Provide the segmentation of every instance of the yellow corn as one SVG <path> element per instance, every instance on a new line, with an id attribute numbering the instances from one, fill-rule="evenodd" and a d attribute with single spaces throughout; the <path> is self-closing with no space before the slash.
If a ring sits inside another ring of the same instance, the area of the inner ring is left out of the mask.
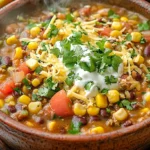
<path id="1" fill-rule="evenodd" d="M 105 48 L 111 49 L 112 47 L 111 43 L 107 41 L 106 41 L 104 45 L 104 49 Z"/>
<path id="2" fill-rule="evenodd" d="M 24 94 L 28 94 L 29 92 L 28 88 L 24 85 L 22 88 L 22 90 Z"/>
<path id="3" fill-rule="evenodd" d="M 99 94 L 96 95 L 96 103 L 97 107 L 102 108 L 106 108 L 108 105 L 107 97 L 106 96 L 99 93 Z"/>
<path id="4" fill-rule="evenodd" d="M 113 22 L 111 28 L 115 30 L 121 30 L 122 28 L 122 23 L 120 22 L 115 22 L 117 21 Z"/>
<path id="5" fill-rule="evenodd" d="M 38 61 L 32 58 L 31 58 L 27 60 L 26 63 L 29 68 L 33 71 L 39 66 Z"/>
<path id="6" fill-rule="evenodd" d="M 115 37 L 121 36 L 122 33 L 121 32 L 117 30 L 113 30 L 112 32 L 111 30 L 110 36 Z"/>
<path id="7" fill-rule="evenodd" d="M 26 121 L 25 124 L 30 127 L 33 127 L 34 125 L 32 122 L 28 121 Z"/>
<path id="8" fill-rule="evenodd" d="M 36 87 L 40 84 L 40 80 L 37 78 L 36 78 L 32 80 L 32 84 L 35 88 Z"/>
<path id="9" fill-rule="evenodd" d="M 113 18 L 113 22 L 119 22 L 121 20 L 118 18 Z"/>
<path id="10" fill-rule="evenodd" d="M 40 102 L 30 102 L 28 106 L 28 108 L 29 112 L 33 114 L 37 114 L 42 108 L 42 103 Z"/>
<path id="11" fill-rule="evenodd" d="M 79 12 L 78 11 L 74 11 L 73 14 L 73 16 L 78 17 L 79 16 Z"/>
<path id="12" fill-rule="evenodd" d="M 139 32 L 132 32 L 131 35 L 131 40 L 134 42 L 140 42 L 141 38 L 142 38 L 142 34 Z"/>
<path id="13" fill-rule="evenodd" d="M 1 109 L 4 105 L 4 100 L 2 99 L 0 99 L 0 107 Z"/>
<path id="14" fill-rule="evenodd" d="M 91 106 L 87 108 L 87 113 L 92 116 L 98 115 L 100 109 L 94 106 Z"/>
<path id="15" fill-rule="evenodd" d="M 19 42 L 16 36 L 14 35 L 10 36 L 6 41 L 6 43 L 9 45 L 17 44 Z"/>
<path id="16" fill-rule="evenodd" d="M 148 108 L 144 108 L 140 111 L 146 113 L 149 111 L 150 111 L 150 109 Z"/>
<path id="17" fill-rule="evenodd" d="M 36 42 L 30 42 L 27 47 L 29 50 L 36 50 L 37 49 L 39 44 Z"/>
<path id="18" fill-rule="evenodd" d="M 21 47 L 17 47 L 15 50 L 15 54 L 14 58 L 17 59 L 21 59 L 23 56 L 23 51 Z"/>
<path id="19" fill-rule="evenodd" d="M 121 108 L 113 114 L 113 116 L 116 120 L 121 121 L 123 121 L 127 119 L 128 118 L 128 114 L 126 110 L 123 108 Z"/>
<path id="20" fill-rule="evenodd" d="M 55 22 L 55 24 L 57 28 L 61 28 L 63 24 L 63 21 L 59 19 L 58 18 Z"/>
<path id="21" fill-rule="evenodd" d="M 98 127 L 92 128 L 90 131 L 90 133 L 95 134 L 99 134 L 104 133 L 104 128 L 100 126 Z"/>
<path id="22" fill-rule="evenodd" d="M 144 57 L 140 56 L 142 55 L 137 55 L 137 56 L 133 58 L 133 60 L 136 64 L 140 65 L 140 64 L 144 63 Z"/>
<path id="23" fill-rule="evenodd" d="M 122 18 L 121 16 L 120 20 L 123 22 L 127 22 L 128 20 L 128 18 L 123 16 Z"/>
<path id="24" fill-rule="evenodd" d="M 115 103 L 119 101 L 120 100 L 119 93 L 117 90 L 109 90 L 107 96 L 110 103 Z"/>
<path id="25" fill-rule="evenodd" d="M 18 98 L 18 102 L 28 105 L 29 104 L 31 100 L 30 97 L 26 96 L 27 95 L 23 95 Z"/>
<path id="26" fill-rule="evenodd" d="M 6 96 L 5 102 L 8 103 L 11 101 L 14 101 L 15 100 L 13 96 L 8 96 L 7 98 Z"/>
<path id="27" fill-rule="evenodd" d="M 150 92 L 148 92 L 143 96 L 145 101 L 148 102 L 150 102 Z"/>
<path id="28" fill-rule="evenodd" d="M 39 34 L 41 29 L 39 28 L 41 27 L 33 27 L 32 29 L 31 27 L 30 33 L 32 37 L 37 37 Z"/>
<path id="29" fill-rule="evenodd" d="M 15 101 L 11 101 L 10 100 L 9 105 L 11 105 L 15 106 L 16 104 L 16 102 Z"/>
<path id="30" fill-rule="evenodd" d="M 75 103 L 73 108 L 74 114 L 78 116 L 82 116 L 86 114 L 86 109 L 83 105 L 79 103 Z"/>
<path id="31" fill-rule="evenodd" d="M 47 124 L 47 128 L 49 131 L 53 131 L 54 130 L 56 126 L 56 122 L 54 121 L 49 121 Z"/>

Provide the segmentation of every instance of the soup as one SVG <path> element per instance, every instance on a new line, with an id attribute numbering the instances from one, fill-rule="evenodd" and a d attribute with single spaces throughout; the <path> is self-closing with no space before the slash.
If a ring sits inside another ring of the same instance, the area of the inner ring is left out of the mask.
<path id="1" fill-rule="evenodd" d="M 0 110 L 8 115 L 12 118 L 22 123 L 27 126 L 52 133 L 69 134 L 99 134 L 127 127 L 137 123 L 149 117 L 150 113 L 150 91 L 149 87 L 150 77 L 150 58 L 150 38 L 147 33 L 150 28 L 150 22 L 145 18 L 136 13 L 131 12 L 125 9 L 113 6 L 95 3 L 90 5 L 81 5 L 79 8 L 73 7 L 55 10 L 51 8 L 37 10 L 31 15 L 17 15 L 17 22 L 7 25 L 5 31 L 0 41 Z"/>

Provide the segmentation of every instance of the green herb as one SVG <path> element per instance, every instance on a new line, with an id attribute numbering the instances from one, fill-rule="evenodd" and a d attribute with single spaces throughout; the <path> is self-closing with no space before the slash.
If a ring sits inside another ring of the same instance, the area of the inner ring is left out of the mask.
<path id="1" fill-rule="evenodd" d="M 142 23 L 138 24 L 138 30 L 141 31 L 145 31 L 150 30 L 150 20 L 149 20 L 147 21 L 146 21 Z"/>
<path id="2" fill-rule="evenodd" d="M 55 55 L 57 57 L 59 57 L 60 53 L 60 50 L 57 48 L 53 48 L 52 50 L 51 48 L 51 53 Z"/>
<path id="3" fill-rule="evenodd" d="M 105 76 L 105 83 L 108 85 L 113 83 L 117 83 L 118 79 L 116 78 L 112 75 L 110 76 Z"/>
<path id="4" fill-rule="evenodd" d="M 68 75 L 67 79 L 65 81 L 68 86 L 72 86 L 74 81 L 75 76 L 74 72 L 70 72 Z"/>
<path id="5" fill-rule="evenodd" d="M 73 122 L 73 120 L 70 126 L 70 130 L 69 128 L 68 133 L 72 134 L 76 134 L 80 133 L 80 129 L 82 124 L 81 122 Z"/>
<path id="6" fill-rule="evenodd" d="M 52 24 L 50 24 L 50 30 L 47 35 L 49 38 L 53 38 L 52 37 L 57 35 L 59 30 L 58 30 L 56 26 Z"/>
<path id="7" fill-rule="evenodd" d="M 110 9 L 108 12 L 108 17 L 113 19 L 114 18 L 120 18 L 120 16 L 114 12 L 114 11 Z"/>
<path id="8" fill-rule="evenodd" d="M 148 73 L 147 75 L 146 73 L 147 81 L 150 81 L 150 73 Z"/>
<path id="9" fill-rule="evenodd" d="M 129 110 L 133 110 L 133 109 L 132 105 L 136 103 L 134 102 L 135 103 L 128 101 L 130 100 L 125 100 L 127 99 L 123 100 L 118 103 L 119 107 L 124 107 Z"/>
<path id="10" fill-rule="evenodd" d="M 111 113 L 111 109 L 110 108 L 106 108 L 106 112 L 109 113 Z"/>
<path id="11" fill-rule="evenodd" d="M 126 39 L 127 41 L 131 41 L 132 39 L 132 38 L 131 34 L 127 34 Z"/>
<path id="12" fill-rule="evenodd" d="M 71 14 L 67 14 L 66 16 L 66 20 L 68 23 L 73 22 L 74 18 L 75 17 Z"/>
<path id="13" fill-rule="evenodd" d="M 145 44 L 146 43 L 146 39 L 142 37 L 140 41 L 141 44 Z"/>
<path id="14" fill-rule="evenodd" d="M 131 54 L 131 58 L 133 58 L 137 56 L 137 54 L 134 48 L 130 53 Z"/>
<path id="15" fill-rule="evenodd" d="M 82 44 L 81 38 L 83 33 L 81 31 L 77 32 L 73 31 L 73 33 L 71 37 L 70 36 L 69 41 L 73 44 Z"/>
<path id="16" fill-rule="evenodd" d="M 30 29 L 37 26 L 35 23 L 31 23 L 27 25 L 27 28 Z"/>
<path id="17" fill-rule="evenodd" d="M 103 94 L 107 94 L 109 90 L 109 89 L 104 88 L 104 89 L 101 90 L 102 95 Z"/>
<path id="18" fill-rule="evenodd" d="M 14 88 L 14 91 L 18 93 L 19 95 L 23 94 L 23 93 L 19 87 L 15 87 L 17 88 Z"/>
<path id="19" fill-rule="evenodd" d="M 46 22 L 42 22 L 42 27 L 47 28 L 49 24 L 51 19 L 49 20 L 44 21 Z"/>
<path id="20" fill-rule="evenodd" d="M 54 90 L 58 89 L 57 88 L 58 83 L 53 82 L 52 77 L 51 77 L 47 79 L 46 79 L 45 83 L 48 88 Z"/>
<path id="21" fill-rule="evenodd" d="M 41 42 L 41 51 L 47 51 L 47 47 L 45 46 L 48 45 L 44 42 Z"/>
<path id="22" fill-rule="evenodd" d="M 42 97 L 34 93 L 32 95 L 32 100 L 35 101 L 41 101 L 42 99 Z"/>
<path id="23" fill-rule="evenodd" d="M 22 80 L 23 83 L 27 88 L 28 89 L 30 90 L 31 89 L 31 85 L 30 85 L 28 80 L 25 78 Z"/>
<path id="24" fill-rule="evenodd" d="M 122 61 L 122 60 L 119 56 L 115 55 L 113 55 L 112 58 L 112 66 L 115 71 L 118 71 L 118 68 L 120 64 Z"/>
<path id="25" fill-rule="evenodd" d="M 46 87 L 42 87 L 40 88 L 39 89 L 37 95 L 42 96 L 40 97 L 44 97 L 51 98 L 56 92 Z"/>
<path id="26" fill-rule="evenodd" d="M 26 41 L 22 41 L 21 44 L 22 46 L 26 46 L 30 43 Z"/>
<path id="27" fill-rule="evenodd" d="M 96 44 L 100 49 L 101 50 L 103 51 L 105 49 L 104 46 L 104 45 L 106 41 L 107 40 L 103 39 L 100 41 L 96 42 Z"/>
<path id="28" fill-rule="evenodd" d="M 39 66 L 35 69 L 35 73 L 40 74 L 40 72 L 44 69 L 40 66 Z"/>
<path id="29" fill-rule="evenodd" d="M 84 87 L 86 90 L 90 90 L 94 83 L 92 82 L 94 81 L 92 81 L 88 82 L 87 85 L 86 83 Z"/>

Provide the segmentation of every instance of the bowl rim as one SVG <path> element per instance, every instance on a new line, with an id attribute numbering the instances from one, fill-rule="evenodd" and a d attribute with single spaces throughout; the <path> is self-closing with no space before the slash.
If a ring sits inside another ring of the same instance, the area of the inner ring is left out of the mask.
<path id="1" fill-rule="evenodd" d="M 51 140 L 63 141 L 76 142 L 95 141 L 104 141 L 109 140 L 123 136 L 127 135 L 128 134 L 132 134 L 136 132 L 137 131 L 141 130 L 146 127 L 149 127 L 150 125 L 150 118 L 146 119 L 143 121 L 139 123 L 137 123 L 131 126 L 122 128 L 117 130 L 101 134 L 91 134 L 79 135 L 61 134 L 56 134 L 52 133 L 52 134 L 48 132 L 36 129 L 37 128 L 31 128 L 19 122 L 12 119 L 12 118 L 0 111 L 0 124 L 4 122 L 4 126 L 8 126 L 19 131 L 20 132 L 27 134 L 31 134 L 39 137 L 44 138 Z M 1 15 L 6 9 L 6 13 L 12 6 L 15 6 L 20 1 L 22 1 L 22 5 L 28 2 L 34 0 L 16 0 L 12 2 L 0 10 L 0 17 L 1 19 Z M 142 0 L 131 0 L 135 3 L 138 4 L 143 8 L 147 8 L 150 4 L 149 2 Z M 22 6 L 21 5 L 17 5 L 20 6 Z M 1 129 L 1 124 L 0 127 Z"/>

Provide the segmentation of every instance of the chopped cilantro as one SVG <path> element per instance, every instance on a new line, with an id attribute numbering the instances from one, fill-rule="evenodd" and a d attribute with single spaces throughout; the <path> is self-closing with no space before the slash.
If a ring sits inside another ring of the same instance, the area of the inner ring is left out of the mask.
<path id="1" fill-rule="evenodd" d="M 47 51 L 46 43 L 45 42 L 41 42 L 41 51 Z"/>
<path id="2" fill-rule="evenodd" d="M 87 85 L 86 83 L 84 87 L 86 90 L 90 90 L 94 83 L 92 82 L 94 81 L 92 81 L 88 82 Z"/>
<path id="3" fill-rule="evenodd" d="M 129 110 L 133 110 L 133 109 L 132 105 L 136 103 L 137 102 L 130 102 L 130 101 L 126 99 L 124 100 L 123 100 L 118 103 L 119 107 L 124 107 Z"/>
<path id="4" fill-rule="evenodd" d="M 111 113 L 111 109 L 110 108 L 106 108 L 106 112 L 109 113 Z"/>
<path id="5" fill-rule="evenodd" d="M 73 33 L 71 37 L 70 36 L 69 40 L 71 43 L 72 44 L 82 44 L 81 38 L 83 33 L 80 31 L 81 32 L 77 32 L 73 31 Z"/>
<path id="6" fill-rule="evenodd" d="M 52 37 L 57 35 L 59 30 L 58 30 L 56 26 L 52 24 L 50 24 L 50 30 L 47 35 L 49 38 L 53 38 Z"/>
<path id="7" fill-rule="evenodd" d="M 105 49 L 104 46 L 104 45 L 106 41 L 107 40 L 103 39 L 100 41 L 96 42 L 97 45 L 100 49 L 101 50 L 103 51 Z"/>
<path id="8" fill-rule="evenodd" d="M 75 17 L 71 14 L 67 14 L 66 16 L 66 20 L 65 21 L 69 22 L 67 23 L 73 22 L 74 18 Z"/>
<path id="9" fill-rule="evenodd" d="M 26 41 L 22 41 L 21 44 L 22 46 L 26 46 L 30 43 Z"/>
<path id="10" fill-rule="evenodd" d="M 41 101 L 42 99 L 42 97 L 34 93 L 32 95 L 32 100 L 35 101 Z"/>
<path id="11" fill-rule="evenodd" d="M 46 84 L 49 89 L 56 90 L 58 83 L 55 83 L 52 79 L 52 77 L 51 77 L 47 79 L 46 80 L 45 82 Z"/>
<path id="12" fill-rule="evenodd" d="M 112 58 L 112 66 L 115 71 L 118 71 L 118 68 L 120 64 L 122 61 L 122 60 L 119 56 L 115 55 L 113 55 Z"/>
<path id="13" fill-rule="evenodd" d="M 114 18 L 120 18 L 120 16 L 114 12 L 114 11 L 110 9 L 108 12 L 108 17 L 113 19 Z"/>
<path id="14" fill-rule="evenodd" d="M 130 53 L 131 54 L 131 58 L 133 58 L 137 56 L 137 54 L 134 48 Z"/>
<path id="15" fill-rule="evenodd" d="M 102 95 L 103 94 L 107 94 L 109 90 L 109 89 L 104 88 L 104 89 L 101 90 Z"/>
<path id="16" fill-rule="evenodd" d="M 150 30 L 150 20 L 149 20 L 147 21 L 146 21 L 142 23 L 138 24 L 138 29 L 139 31 L 143 31 Z"/>
<path id="17" fill-rule="evenodd" d="M 14 87 L 14 91 L 18 93 L 20 95 L 23 93 L 19 87 L 16 87 L 15 89 Z"/>
<path id="18" fill-rule="evenodd" d="M 67 79 L 65 81 L 68 86 L 72 86 L 74 81 L 75 76 L 74 72 L 70 72 L 68 75 Z"/>
<path id="19" fill-rule="evenodd" d="M 47 28 L 50 22 L 50 20 L 46 20 L 45 22 L 42 22 L 42 27 Z"/>
<path id="20" fill-rule="evenodd" d="M 29 23 L 27 26 L 28 29 L 30 29 L 37 26 L 35 23 Z"/>
<path id="21" fill-rule="evenodd" d="M 26 89 L 31 89 L 31 85 L 30 85 L 28 80 L 25 78 L 22 80 L 23 84 L 28 88 Z"/>
<path id="22" fill-rule="evenodd" d="M 142 37 L 140 41 L 141 44 L 145 44 L 146 43 L 146 39 Z"/>
<path id="23" fill-rule="evenodd" d="M 80 129 L 82 124 L 81 122 L 77 122 L 73 121 L 75 122 L 72 121 L 70 126 L 70 130 L 69 128 L 68 133 L 72 134 L 76 134 L 80 133 Z"/>
<path id="24" fill-rule="evenodd" d="M 40 88 L 39 89 L 37 95 L 42 96 L 40 97 L 45 97 L 49 98 L 53 96 L 56 92 L 53 91 L 46 87 L 42 87 Z"/>
<path id="25" fill-rule="evenodd" d="M 131 34 L 127 34 L 126 39 L 127 41 L 131 41 L 132 37 Z"/>
<path id="26" fill-rule="evenodd" d="M 40 66 L 39 66 L 35 69 L 35 73 L 40 74 L 40 72 L 44 69 Z"/>
<path id="27" fill-rule="evenodd" d="M 118 79 L 117 81 L 117 77 L 116 79 L 113 75 L 109 76 L 105 76 L 105 83 L 108 85 L 113 83 L 117 83 Z"/>
<path id="28" fill-rule="evenodd" d="M 147 81 L 150 81 L 150 73 L 148 73 L 147 75 L 146 73 Z"/>
<path id="29" fill-rule="evenodd" d="M 52 50 L 51 48 L 51 53 L 55 55 L 57 57 L 59 57 L 60 53 L 60 50 L 57 48 L 53 48 Z"/>

